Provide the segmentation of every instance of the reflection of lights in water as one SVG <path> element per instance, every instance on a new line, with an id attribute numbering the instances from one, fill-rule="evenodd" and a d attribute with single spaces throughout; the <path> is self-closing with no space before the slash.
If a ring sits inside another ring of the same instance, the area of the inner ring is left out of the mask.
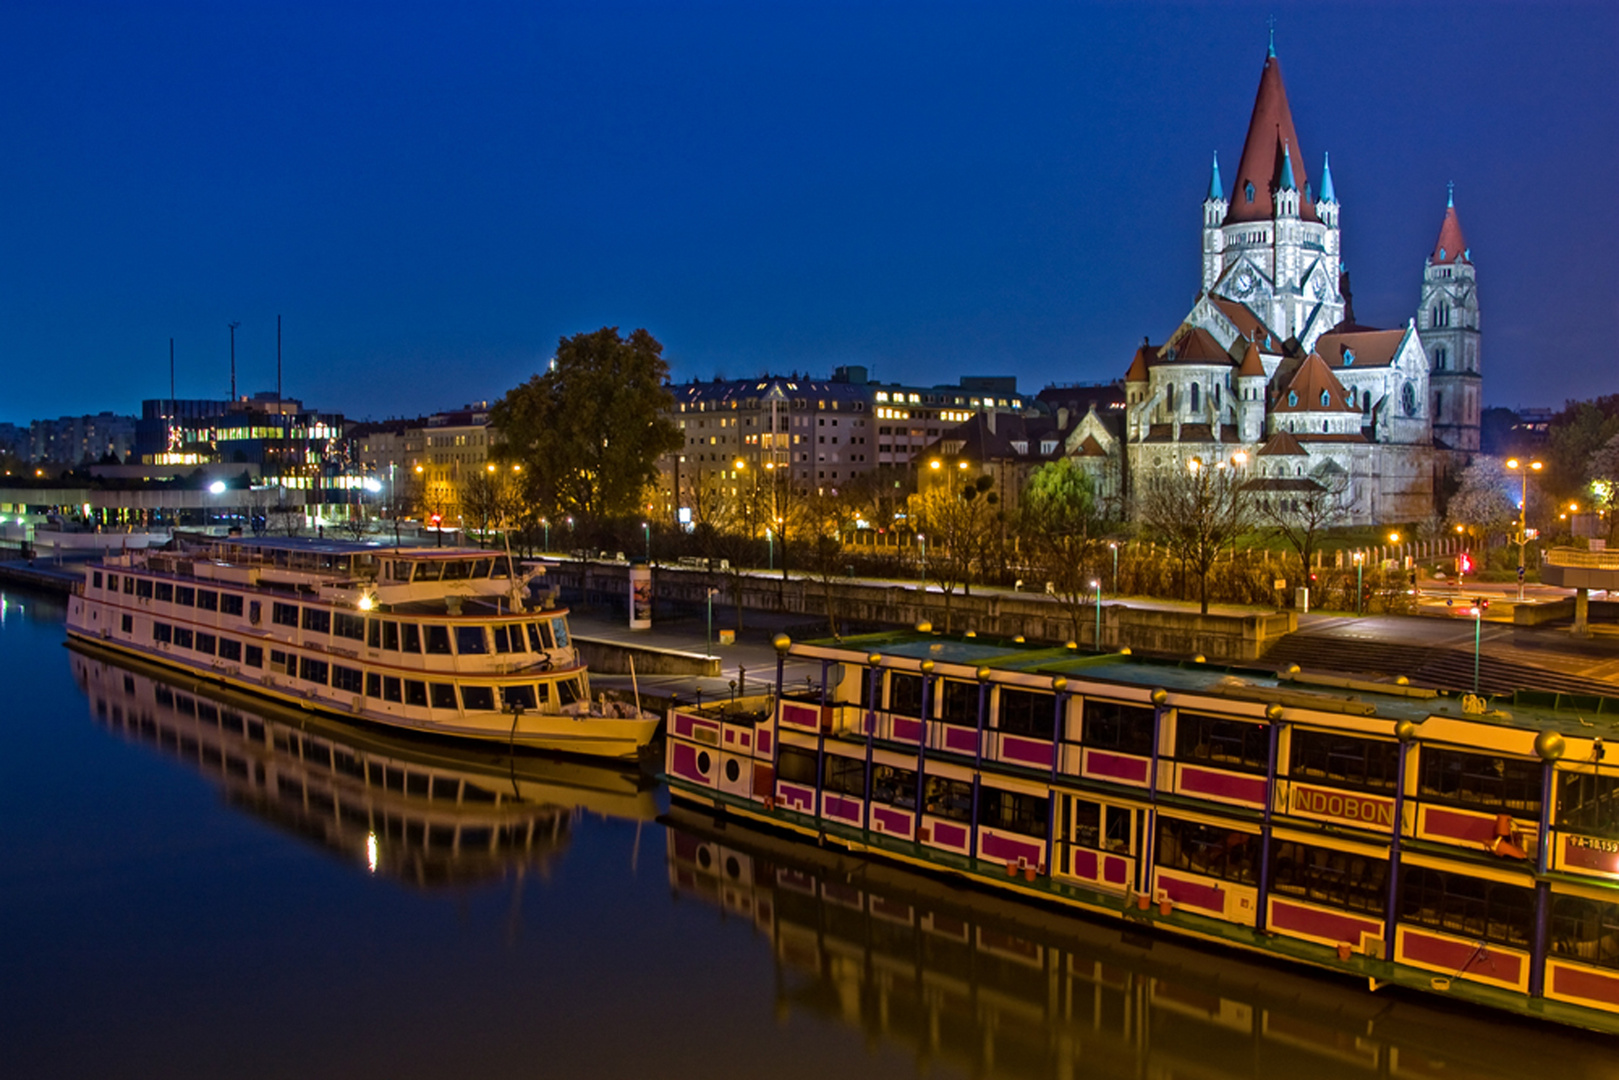
<path id="1" fill-rule="evenodd" d="M 378 865 L 378 842 L 376 833 L 372 832 L 367 835 L 366 846 L 367 863 L 369 872 L 375 873 Z"/>

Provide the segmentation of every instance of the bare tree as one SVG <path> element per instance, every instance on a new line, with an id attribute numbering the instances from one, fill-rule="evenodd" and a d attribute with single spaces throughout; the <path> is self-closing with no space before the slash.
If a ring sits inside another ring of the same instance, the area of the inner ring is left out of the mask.
<path id="1" fill-rule="evenodd" d="M 1023 491 L 1020 516 L 1020 534 L 1028 561 L 1050 588 L 1070 618 L 1073 640 L 1080 640 L 1086 600 L 1095 594 L 1089 583 L 1099 578 L 1098 549 L 1101 545 L 1102 524 L 1091 476 L 1071 458 L 1045 464 L 1031 476 Z"/>
<path id="2" fill-rule="evenodd" d="M 1208 612 L 1208 576 L 1218 554 L 1253 526 L 1252 504 L 1245 479 L 1235 465 L 1226 461 L 1207 463 L 1193 457 L 1183 466 L 1163 469 L 1149 476 L 1138 495 L 1137 517 L 1148 532 L 1160 539 L 1197 579 L 1201 614 Z"/>
<path id="3" fill-rule="evenodd" d="M 981 476 L 959 484 L 943 483 L 914 498 L 913 517 L 917 524 L 919 537 L 925 537 L 925 573 L 938 584 L 944 596 L 945 630 L 951 629 L 951 602 L 956 588 L 961 586 L 964 596 L 968 596 L 977 558 L 980 553 L 985 532 L 999 501 L 990 476 Z"/>
<path id="4" fill-rule="evenodd" d="M 1250 482 L 1248 486 L 1256 504 L 1258 517 L 1269 530 L 1286 540 L 1299 556 L 1306 584 L 1309 580 L 1314 556 L 1324 532 L 1346 520 L 1352 508 L 1352 489 L 1348 475 L 1336 467 L 1325 467 L 1312 478 L 1263 479 Z"/>

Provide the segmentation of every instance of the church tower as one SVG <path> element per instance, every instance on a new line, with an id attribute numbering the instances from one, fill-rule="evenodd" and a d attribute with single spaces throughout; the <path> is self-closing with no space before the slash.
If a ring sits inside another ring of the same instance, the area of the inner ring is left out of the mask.
<path id="1" fill-rule="evenodd" d="M 1480 362 L 1480 322 L 1475 269 L 1457 216 L 1452 190 L 1436 245 L 1426 264 L 1416 325 L 1430 365 L 1429 385 L 1435 438 L 1451 449 L 1474 453 L 1479 450 L 1482 401 Z"/>

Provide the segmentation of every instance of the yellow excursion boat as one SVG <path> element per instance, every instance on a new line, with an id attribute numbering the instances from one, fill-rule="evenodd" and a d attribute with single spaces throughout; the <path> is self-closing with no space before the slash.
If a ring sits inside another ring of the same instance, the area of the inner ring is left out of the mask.
<path id="1" fill-rule="evenodd" d="M 1607 762 L 1608 744 L 1619 731 L 1619 698 L 1583 698 L 1524 692 L 1490 700 L 1398 684 L 1098 655 L 917 631 L 802 644 L 778 638 L 780 654 L 821 663 L 822 681 L 806 693 L 778 692 L 761 706 L 673 710 L 664 764 L 673 797 L 1024 896 L 1366 979 L 1373 988 L 1393 982 L 1484 1005 L 1611 1032 L 1619 1031 L 1619 761 Z"/>
<path id="2" fill-rule="evenodd" d="M 308 539 L 220 537 L 179 534 L 169 549 L 119 553 L 87 565 L 68 606 L 67 627 L 71 638 L 218 681 L 224 685 L 333 714 L 420 732 L 609 758 L 632 758 L 654 737 L 661 719 L 634 706 L 591 697 L 588 673 L 570 639 L 566 610 L 532 604 L 529 585 L 542 570 L 487 550 L 402 548 Z"/>

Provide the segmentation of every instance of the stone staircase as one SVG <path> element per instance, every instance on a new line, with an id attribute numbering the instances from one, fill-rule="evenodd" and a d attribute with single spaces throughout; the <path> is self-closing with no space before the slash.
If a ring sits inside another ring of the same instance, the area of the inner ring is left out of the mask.
<path id="1" fill-rule="evenodd" d="M 1260 665 L 1279 670 L 1293 663 L 1307 671 L 1368 674 L 1389 677 L 1406 676 L 1413 685 L 1470 692 L 1473 688 L 1474 658 L 1473 651 L 1413 644 L 1350 640 L 1338 637 L 1297 632 L 1282 637 L 1264 656 Z M 1485 652 L 1479 659 L 1479 689 L 1486 694 L 1505 694 L 1521 688 L 1569 694 L 1619 697 L 1619 683 L 1583 677 L 1497 658 Z"/>

